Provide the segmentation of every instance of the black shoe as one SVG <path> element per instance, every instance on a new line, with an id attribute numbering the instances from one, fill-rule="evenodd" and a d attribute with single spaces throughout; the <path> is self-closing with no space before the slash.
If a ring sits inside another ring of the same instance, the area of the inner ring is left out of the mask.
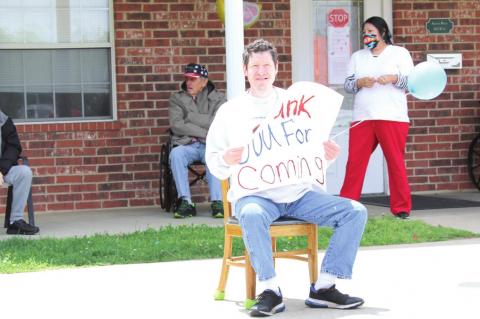
<path id="1" fill-rule="evenodd" d="M 16 234 L 27 235 L 31 235 L 35 234 L 39 232 L 39 227 L 33 226 L 27 223 L 22 219 L 20 219 L 9 225 L 7 229 L 7 234 Z"/>
<path id="2" fill-rule="evenodd" d="M 212 217 L 217 218 L 222 218 L 224 217 L 223 202 L 221 201 L 212 201 L 211 206 Z"/>
<path id="3" fill-rule="evenodd" d="M 352 297 L 346 294 L 343 294 L 336 289 L 334 285 L 327 289 L 323 289 L 315 290 L 313 283 L 310 288 L 309 298 L 305 302 L 306 305 L 313 308 L 326 308 L 347 309 L 351 309 L 356 308 L 360 306 L 364 303 L 363 299 L 356 297 Z"/>
<path id="4" fill-rule="evenodd" d="M 410 219 L 410 214 L 406 212 L 400 212 L 396 214 L 393 215 L 396 217 L 400 219 Z"/>
<path id="5" fill-rule="evenodd" d="M 255 305 L 251 307 L 250 312 L 250 316 L 255 317 L 261 317 L 270 316 L 276 313 L 283 312 L 285 309 L 285 305 L 284 305 L 282 296 L 280 290 L 280 295 L 277 295 L 273 290 L 267 289 L 257 296 Z"/>
<path id="6" fill-rule="evenodd" d="M 196 215 L 196 211 L 195 204 L 191 204 L 187 201 L 185 200 L 181 200 L 180 203 L 174 212 L 174 218 L 182 218 L 191 217 Z"/>

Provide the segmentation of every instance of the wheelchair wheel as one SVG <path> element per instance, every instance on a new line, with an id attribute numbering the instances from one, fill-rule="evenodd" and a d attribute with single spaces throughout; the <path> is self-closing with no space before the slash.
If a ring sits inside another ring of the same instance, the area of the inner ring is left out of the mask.
<path id="1" fill-rule="evenodd" d="M 471 180 L 476 187 L 480 190 L 480 134 L 478 134 L 473 140 L 470 145 L 468 155 L 468 172 Z"/>
<path id="2" fill-rule="evenodd" d="M 177 195 L 175 186 L 169 164 L 169 147 L 166 145 L 162 145 L 161 149 L 160 160 L 160 175 L 159 173 L 160 179 L 159 183 L 160 187 L 159 191 L 160 195 L 160 203 L 162 208 L 168 212 L 174 209 L 175 204 Z"/>

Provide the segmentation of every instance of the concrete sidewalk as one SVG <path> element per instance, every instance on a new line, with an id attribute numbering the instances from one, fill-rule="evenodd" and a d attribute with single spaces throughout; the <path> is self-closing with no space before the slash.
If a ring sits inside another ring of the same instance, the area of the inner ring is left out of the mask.
<path id="1" fill-rule="evenodd" d="M 220 275 L 221 259 L 80 268 L 17 274 L 0 274 L 0 299 L 3 304 L 2 317 L 29 318 L 33 316 L 41 318 L 200 318 L 248 318 L 243 306 L 245 287 L 243 269 L 234 267 L 230 270 L 225 301 L 213 301 L 213 295 Z M 477 304 L 480 293 L 480 238 L 436 243 L 360 248 L 356 261 L 353 280 L 339 280 L 337 286 L 341 291 L 364 298 L 366 302 L 364 306 L 356 310 L 310 309 L 303 304 L 308 294 L 308 271 L 305 264 L 297 261 L 278 260 L 277 270 L 287 309 L 285 313 L 279 314 L 273 318 L 356 318 L 436 318 L 460 318 L 464 319 L 477 318 L 480 313 Z M 159 227 L 164 225 L 197 224 L 222 225 L 222 220 L 211 219 L 208 212 L 208 205 L 199 208 L 199 216 L 185 220 L 174 220 L 171 215 L 155 208 L 129 209 L 38 214 L 37 223 L 41 229 L 41 235 L 27 238 L 82 236 L 97 233 L 120 233 Z M 480 233 L 480 207 L 412 212 L 412 219 L 421 219 L 431 224 L 465 229 Z M 369 215 L 389 214 L 388 208 L 369 206 Z M 457 198 L 461 196 L 473 200 L 480 200 L 480 195 L 473 193 L 451 194 Z M 323 258 L 324 250 L 319 253 L 319 261 Z M 1 234 L 0 239 L 11 238 Z"/>
<path id="2" fill-rule="evenodd" d="M 232 319 L 249 317 L 242 305 L 245 289 L 243 268 L 231 268 L 224 301 L 214 301 L 213 297 L 222 264 L 220 259 L 205 260 L 81 268 L 7 275 L 0 275 L 0 299 L 3 305 L 2 318 L 29 318 L 33 317 L 56 319 L 113 318 L 117 319 L 130 318 L 227 318 Z M 479 317 L 478 300 L 480 293 L 480 239 L 439 243 L 367 248 L 360 248 L 355 266 L 353 280 L 339 280 L 336 285 L 340 290 L 366 299 L 364 306 L 355 310 L 310 309 L 303 304 L 308 294 L 308 272 L 305 262 L 282 260 L 277 261 L 277 271 L 287 310 L 273 318 L 323 319 L 346 318 L 396 318 L 475 319 Z M 323 259 L 323 251 L 318 258 Z"/>

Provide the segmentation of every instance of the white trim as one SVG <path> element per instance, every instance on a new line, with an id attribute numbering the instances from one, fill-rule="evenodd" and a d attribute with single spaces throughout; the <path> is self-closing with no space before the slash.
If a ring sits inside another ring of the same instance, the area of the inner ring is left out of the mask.
<path id="1" fill-rule="evenodd" d="M 242 56 L 244 49 L 244 37 L 243 14 L 243 1 L 225 1 L 224 11 L 225 9 L 225 33 L 226 55 L 226 69 L 227 91 L 227 97 L 229 100 L 245 92 L 245 80 L 243 66 Z"/>
<path id="2" fill-rule="evenodd" d="M 117 97 L 116 82 L 116 66 L 115 43 L 114 17 L 113 0 L 109 0 L 109 28 L 110 36 L 109 34 L 110 50 L 111 84 L 111 88 L 112 118 L 114 121 L 118 119 Z"/>
<path id="3" fill-rule="evenodd" d="M 10 43 L 0 44 L 0 49 L 15 49 L 19 50 L 32 49 L 73 49 L 96 48 L 111 48 L 114 44 L 108 43 L 58 43 L 60 44 L 54 43 L 34 43 L 30 44 L 22 43 L 17 44 L 15 43 Z"/>
<path id="4" fill-rule="evenodd" d="M 292 82 L 303 81 L 314 81 L 314 72 L 313 67 L 314 63 L 313 56 L 313 38 L 312 15 L 313 5 L 312 0 L 290 0 L 291 12 L 291 39 L 292 61 Z"/>
<path id="5" fill-rule="evenodd" d="M 393 35 L 393 11 L 392 0 L 370 0 L 366 1 L 364 0 L 364 20 L 365 20 L 372 16 L 379 16 L 383 18 L 387 23 Z"/>

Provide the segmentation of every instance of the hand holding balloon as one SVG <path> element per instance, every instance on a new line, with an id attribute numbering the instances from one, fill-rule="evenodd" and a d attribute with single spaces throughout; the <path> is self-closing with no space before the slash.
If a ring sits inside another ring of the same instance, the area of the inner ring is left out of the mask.
<path id="1" fill-rule="evenodd" d="M 447 76 L 443 68 L 438 63 L 429 61 L 425 61 L 416 65 L 409 75 L 407 85 L 409 93 L 415 97 L 422 100 L 429 100 L 435 98 L 443 92 L 447 82 Z"/>

